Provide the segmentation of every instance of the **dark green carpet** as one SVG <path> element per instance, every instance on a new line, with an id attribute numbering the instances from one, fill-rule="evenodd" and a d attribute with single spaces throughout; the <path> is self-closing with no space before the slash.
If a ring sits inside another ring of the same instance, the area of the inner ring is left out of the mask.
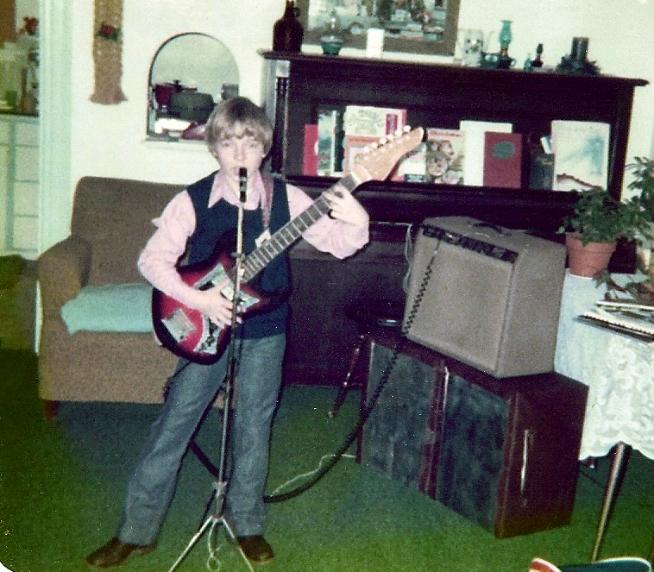
<path id="1" fill-rule="evenodd" d="M 125 484 L 157 406 L 113 404 L 63 404 L 59 422 L 50 425 L 42 420 L 36 393 L 35 358 L 26 351 L 0 351 L 0 562 L 14 572 L 61 572 L 85 570 L 84 556 L 112 536 L 120 511 Z M 501 540 L 417 492 L 411 491 L 383 476 L 364 470 L 351 459 L 344 459 L 312 489 L 289 501 L 269 505 L 268 537 L 278 554 L 275 562 L 264 569 L 287 572 L 393 571 L 526 572 L 534 554 L 561 564 L 588 561 L 602 497 L 607 462 L 581 476 L 572 525 L 556 530 Z M 315 468 L 322 455 L 334 451 L 349 430 L 357 412 L 356 393 L 352 391 L 341 414 L 333 421 L 325 416 L 335 392 L 329 389 L 294 386 L 286 389 L 274 430 L 269 491 L 297 475 Z M 654 528 L 654 476 L 651 462 L 634 453 L 601 555 L 647 555 Z M 211 489 L 211 477 L 192 455 L 188 455 L 181 473 L 177 494 L 155 553 L 130 560 L 124 569 L 151 572 L 169 569 L 200 523 Z M 178 571 L 206 571 L 208 551 L 205 534 Z M 205 450 L 214 452 L 220 439 L 216 413 L 211 413 L 198 438 Z M 231 547 L 221 549 L 223 570 L 246 570 Z"/>

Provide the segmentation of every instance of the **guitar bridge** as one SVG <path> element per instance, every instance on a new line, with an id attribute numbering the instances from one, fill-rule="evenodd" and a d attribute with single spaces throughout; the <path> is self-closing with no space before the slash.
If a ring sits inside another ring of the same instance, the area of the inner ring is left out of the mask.
<path id="1" fill-rule="evenodd" d="M 185 314 L 182 309 L 178 308 L 173 313 L 166 317 L 161 319 L 162 322 L 170 334 L 178 343 L 184 341 L 189 335 L 195 331 L 195 327 L 189 318 Z"/>

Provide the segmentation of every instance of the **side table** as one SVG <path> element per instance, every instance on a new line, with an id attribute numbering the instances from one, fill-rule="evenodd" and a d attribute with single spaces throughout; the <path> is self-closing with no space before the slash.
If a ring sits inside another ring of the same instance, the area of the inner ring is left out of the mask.
<path id="1" fill-rule="evenodd" d="M 604 296 L 607 287 L 596 285 L 593 279 L 574 276 L 567 273 L 564 282 L 554 371 L 578 380 L 587 385 L 589 389 L 579 459 L 605 456 L 614 448 L 614 452 L 591 559 L 597 560 L 610 513 L 616 494 L 617 485 L 620 475 L 626 468 L 630 451 L 633 447 L 650 459 L 654 459 L 654 347 L 627 336 L 580 322 L 574 318 L 594 307 L 595 302 Z"/>

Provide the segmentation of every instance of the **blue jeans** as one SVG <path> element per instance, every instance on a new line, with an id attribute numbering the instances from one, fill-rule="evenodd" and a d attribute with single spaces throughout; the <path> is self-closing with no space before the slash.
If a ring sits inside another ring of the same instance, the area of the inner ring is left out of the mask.
<path id="1" fill-rule="evenodd" d="M 218 362 L 209 367 L 181 360 L 170 381 L 168 396 L 144 446 L 138 463 L 129 482 L 123 515 L 117 535 L 123 542 L 142 545 L 151 544 L 156 540 L 174 493 L 178 473 L 187 447 L 205 412 L 213 401 L 226 375 L 227 351 Z M 265 515 L 263 497 L 268 468 L 269 442 L 271 424 L 280 388 L 282 363 L 285 346 L 285 335 L 280 335 L 239 341 L 239 361 L 235 387 L 234 413 L 230 430 L 231 471 L 226 498 L 226 516 L 238 536 L 262 534 Z"/>

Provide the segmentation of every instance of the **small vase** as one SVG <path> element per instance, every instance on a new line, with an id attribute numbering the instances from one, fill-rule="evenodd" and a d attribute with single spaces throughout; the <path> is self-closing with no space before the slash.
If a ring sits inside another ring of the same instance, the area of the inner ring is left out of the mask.
<path id="1" fill-rule="evenodd" d="M 508 51 L 509 46 L 512 40 L 512 27 L 511 29 L 512 21 L 510 20 L 502 20 L 502 26 L 499 34 L 500 52 L 500 59 L 505 61 L 503 65 L 497 67 L 506 68 L 511 67 L 511 65 L 506 63 L 506 60 L 509 60 Z"/>
<path id="2" fill-rule="evenodd" d="M 322 50 L 325 55 L 338 55 L 343 44 L 343 36 L 339 17 L 335 9 L 332 9 L 325 29 L 320 39 Z"/>
<path id="3" fill-rule="evenodd" d="M 566 234 L 566 245 L 568 252 L 568 264 L 571 274 L 583 277 L 592 277 L 607 268 L 611 257 L 616 248 L 616 242 L 607 243 L 603 242 L 583 244 L 581 237 L 575 234 Z"/>
<path id="4" fill-rule="evenodd" d="M 299 10 L 295 5 L 294 0 L 287 0 L 284 15 L 274 24 L 273 31 L 273 51 L 300 52 L 302 43 L 304 30 L 302 25 L 298 19 Z"/>

